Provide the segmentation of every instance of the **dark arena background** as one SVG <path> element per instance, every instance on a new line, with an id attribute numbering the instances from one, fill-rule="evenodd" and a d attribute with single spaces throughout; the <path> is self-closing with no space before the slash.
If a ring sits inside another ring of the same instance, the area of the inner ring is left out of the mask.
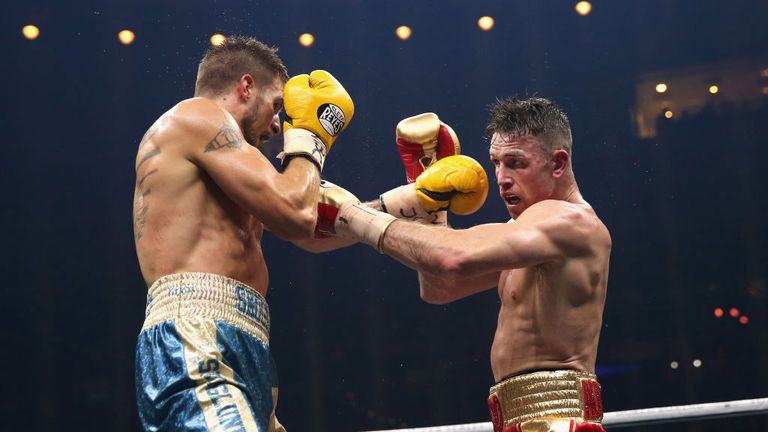
<path id="1" fill-rule="evenodd" d="M 2 431 L 140 431 L 133 386 L 135 341 L 142 325 L 146 293 L 135 254 L 131 222 L 135 153 L 142 135 L 158 116 L 193 93 L 197 63 L 214 34 L 254 36 L 278 49 L 291 75 L 325 68 L 338 77 L 355 100 L 355 118 L 330 153 L 323 176 L 367 200 L 406 181 L 394 143 L 394 127 L 401 118 L 432 110 L 458 132 L 464 153 L 478 159 L 493 177 L 483 133 L 489 106 L 497 97 L 538 95 L 555 100 L 570 116 L 574 139 L 574 169 L 582 192 L 611 231 L 613 240 L 609 286 L 598 358 L 606 411 L 767 397 L 768 393 L 768 183 L 768 3 L 762 0 L 687 0 L 593 1 L 589 12 L 574 0 L 436 1 L 409 0 L 247 1 L 30 1 L 1 3 L 2 66 L 2 256 Z M 489 421 L 485 398 L 493 380 L 488 359 L 500 302 L 495 289 L 442 307 L 421 302 L 415 272 L 363 245 L 314 256 L 266 233 L 263 246 L 270 271 L 271 343 L 281 376 L 278 416 L 289 431 L 360 431 Z M 731 419 L 633 427 L 627 431 L 767 431 L 768 417 L 764 414 Z M 488 201 L 476 215 L 450 218 L 456 228 L 509 219 L 493 180 Z M 273 160 L 283 143 L 277 137 L 261 149 Z M 122 29 L 134 32 L 131 44 L 117 38 Z M 477 24 L 484 15 L 494 20 L 488 31 Z M 303 47 L 298 38 L 308 32 L 314 43 Z M 410 38 L 395 33 L 399 26 L 409 26 Z"/>

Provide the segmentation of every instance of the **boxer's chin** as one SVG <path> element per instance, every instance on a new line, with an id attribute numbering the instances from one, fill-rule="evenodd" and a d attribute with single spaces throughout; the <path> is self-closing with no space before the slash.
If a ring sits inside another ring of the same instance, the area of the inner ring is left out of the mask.
<path id="1" fill-rule="evenodd" d="M 517 218 L 522 212 L 524 208 L 524 205 L 522 201 L 518 196 L 512 195 L 508 195 L 506 196 L 502 196 L 504 202 L 508 212 L 513 218 Z"/>

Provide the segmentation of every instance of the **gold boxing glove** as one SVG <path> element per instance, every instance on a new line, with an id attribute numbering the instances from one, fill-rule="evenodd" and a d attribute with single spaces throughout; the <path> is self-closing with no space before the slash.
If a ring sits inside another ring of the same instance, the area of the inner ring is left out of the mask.
<path id="1" fill-rule="evenodd" d="M 418 176 L 430 165 L 438 160 L 448 156 L 460 154 L 460 143 L 456 134 L 450 126 L 442 122 L 436 114 L 429 112 L 402 119 L 396 126 L 396 144 L 406 172 L 407 183 L 413 183 Z M 430 214 L 426 217 L 422 216 L 410 218 L 417 222 L 425 224 L 447 226 L 447 212 L 443 210 Z"/>
<path id="2" fill-rule="evenodd" d="M 354 114 L 354 105 L 352 99 L 342 85 L 328 71 L 316 70 L 309 75 L 304 74 L 293 77 L 286 84 L 284 88 L 284 108 L 289 121 L 284 123 L 283 128 L 286 132 L 292 129 L 305 129 L 313 134 L 309 140 L 304 133 L 297 140 L 294 135 L 286 133 L 284 149 L 281 157 L 284 166 L 292 156 L 301 155 L 311 158 L 322 169 L 325 157 L 337 137 L 348 125 Z"/>
<path id="3" fill-rule="evenodd" d="M 383 209 L 390 214 L 399 218 L 422 219 L 426 218 L 438 211 L 448 209 L 453 213 L 459 215 L 468 215 L 478 210 L 484 203 L 488 193 L 488 178 L 482 166 L 475 160 L 467 156 L 457 155 L 444 158 L 432 164 L 416 179 L 415 183 L 396 188 L 381 195 L 380 199 Z"/>
<path id="4" fill-rule="evenodd" d="M 441 121 L 435 113 L 424 113 L 415 116 L 409 117 L 399 122 L 396 128 L 396 140 L 398 151 L 406 171 L 407 182 L 412 183 L 431 164 L 445 157 L 453 155 L 460 154 L 460 145 L 458 137 L 451 127 Z"/>

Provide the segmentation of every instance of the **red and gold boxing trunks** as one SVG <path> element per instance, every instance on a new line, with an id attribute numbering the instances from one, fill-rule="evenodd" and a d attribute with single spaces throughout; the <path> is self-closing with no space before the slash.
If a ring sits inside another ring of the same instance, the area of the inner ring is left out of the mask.
<path id="1" fill-rule="evenodd" d="M 538 371 L 516 375 L 500 382 L 491 388 L 488 403 L 495 432 L 605 432 L 601 424 L 603 413 L 600 385 L 594 374 L 572 370 L 552 370 L 550 371 Z"/>

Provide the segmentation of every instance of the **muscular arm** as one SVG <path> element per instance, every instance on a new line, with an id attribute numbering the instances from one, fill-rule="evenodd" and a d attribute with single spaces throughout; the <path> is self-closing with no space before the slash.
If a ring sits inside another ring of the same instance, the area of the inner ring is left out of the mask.
<path id="1" fill-rule="evenodd" d="M 425 302 L 433 304 L 444 304 L 496 287 L 498 284 L 500 272 L 494 272 L 470 277 L 458 278 L 443 277 L 419 271 L 420 295 Z"/>
<path id="2" fill-rule="evenodd" d="M 418 271 L 421 299 L 428 303 L 435 304 L 445 304 L 453 301 L 497 286 L 500 272 L 494 272 L 467 277 L 449 277 L 424 271 Z M 430 237 L 438 237 L 453 231 L 445 225 L 432 225 L 410 221 L 405 223 L 422 226 L 430 230 Z M 379 211 L 383 211 L 380 199 L 365 203 L 365 205 Z"/>
<path id="3" fill-rule="evenodd" d="M 291 241 L 297 246 L 311 253 L 323 253 L 351 246 L 357 243 L 357 240 L 349 237 L 338 237 L 316 238 L 311 238 Z M 362 204 L 379 211 L 382 211 L 380 200 L 374 200 Z"/>
<path id="4" fill-rule="evenodd" d="M 183 140 L 188 158 L 206 172 L 228 197 L 241 207 L 255 216 L 280 238 L 289 240 L 309 237 L 314 229 L 316 214 L 315 200 L 319 184 L 319 171 L 315 164 L 305 158 L 293 158 L 283 173 L 278 172 L 260 151 L 248 144 L 243 137 L 234 119 L 211 102 L 201 101 L 195 106 L 177 114 Z"/>
<path id="5" fill-rule="evenodd" d="M 444 278 L 474 278 L 508 269 L 526 267 L 583 253 L 589 231 L 588 224 L 580 212 L 568 209 L 568 205 L 555 201 L 543 201 L 527 209 L 515 223 L 479 225 L 465 230 L 444 230 L 437 235 L 428 227 L 396 221 L 389 226 L 383 240 L 383 251 L 406 265 L 421 272 L 440 275 Z"/>
<path id="6" fill-rule="evenodd" d="M 347 247 L 357 243 L 357 240 L 345 237 L 329 237 L 320 239 L 314 238 L 297 240 L 291 241 L 297 246 L 311 253 L 323 253 Z"/>

